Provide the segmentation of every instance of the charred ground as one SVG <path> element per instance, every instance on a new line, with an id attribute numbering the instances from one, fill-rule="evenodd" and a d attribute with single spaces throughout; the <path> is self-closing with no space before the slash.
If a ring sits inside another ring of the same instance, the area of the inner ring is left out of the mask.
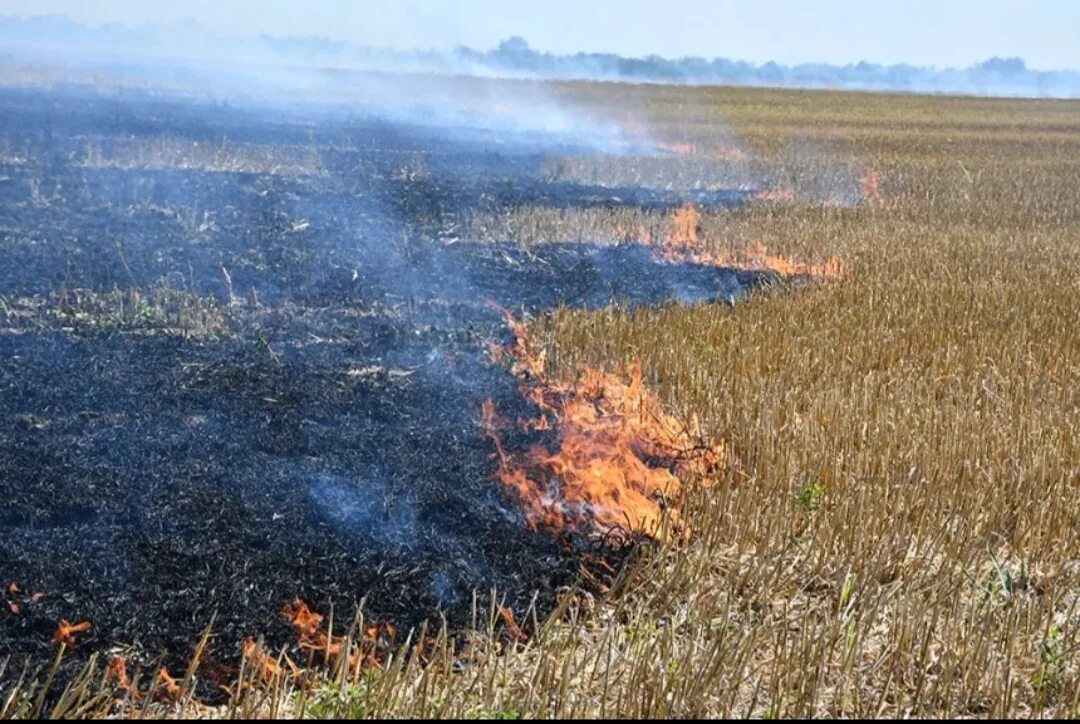
<path id="1" fill-rule="evenodd" d="M 496 484 L 492 443 L 479 427 L 480 405 L 489 396 L 507 418 L 533 416 L 512 374 L 489 359 L 488 344 L 505 338 L 501 316 L 487 302 L 530 313 L 562 305 L 589 306 L 731 299 L 769 275 L 662 261 L 642 245 L 551 244 L 540 248 L 469 241 L 466 229 L 471 212 L 496 213 L 522 205 L 671 207 L 690 199 L 701 205 L 739 202 L 741 191 L 678 192 L 592 186 L 544 179 L 545 158 L 590 151 L 529 134 L 480 134 L 463 129 L 428 129 L 362 118 L 192 104 L 146 97 L 106 98 L 73 92 L 2 91 L 0 103 L 0 583 L 20 587 L 0 616 L 0 657 L 11 654 L 45 663 L 56 650 L 51 637 L 59 619 L 93 622 L 77 652 L 123 649 L 146 661 L 165 649 L 181 661 L 216 612 L 214 656 L 230 660 L 244 637 L 264 634 L 273 647 L 293 639 L 280 609 L 297 595 L 348 620 L 363 596 L 368 614 L 407 627 L 440 615 L 461 626 L 471 616 L 473 591 L 496 588 L 514 610 L 550 605 L 560 587 L 574 585 L 586 543 L 530 532 L 511 498 Z M 517 431 L 511 445 L 550 433 Z"/>

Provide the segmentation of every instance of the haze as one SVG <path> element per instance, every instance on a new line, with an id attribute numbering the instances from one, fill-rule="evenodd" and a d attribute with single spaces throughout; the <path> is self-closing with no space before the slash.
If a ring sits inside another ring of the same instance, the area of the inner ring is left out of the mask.
<path id="1" fill-rule="evenodd" d="M 287 3 L 252 0 L 192 0 L 172 6 L 135 0 L 1 0 L 0 15 L 61 14 L 88 25 L 170 23 L 194 20 L 227 35 L 317 36 L 403 50 L 421 48 L 448 49 L 458 45 L 489 49 L 508 36 L 521 35 L 535 48 L 555 53 L 608 52 L 633 55 L 724 57 L 760 63 L 772 60 L 780 63 L 821 62 L 843 64 L 861 61 L 964 67 L 992 56 L 1020 56 L 1034 69 L 1080 69 L 1080 4 L 1046 0 L 1013 1 L 1001 0 L 917 0 L 883 3 L 855 0 L 819 0 L 812 5 L 792 0 L 671 0 L 656 2 L 550 0 L 540 3 L 508 3 L 502 0 L 456 0 L 452 3 L 417 0 L 313 0 Z"/>

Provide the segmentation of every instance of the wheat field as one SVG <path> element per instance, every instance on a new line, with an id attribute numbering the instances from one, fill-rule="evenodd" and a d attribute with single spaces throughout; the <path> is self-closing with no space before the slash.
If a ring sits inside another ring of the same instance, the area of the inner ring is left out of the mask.
<path id="1" fill-rule="evenodd" d="M 842 257 L 848 273 L 840 282 L 763 291 L 740 304 L 559 311 L 533 321 L 550 369 L 570 379 L 581 364 L 613 368 L 636 360 L 669 409 L 730 445 L 733 461 L 723 481 L 696 489 L 681 505 L 692 536 L 668 544 L 643 546 L 606 596 L 572 595 L 526 642 L 500 639 L 497 611 L 476 611 L 477 629 L 452 643 L 442 632 L 422 648 L 405 646 L 378 671 L 330 670 L 311 688 L 243 673 L 231 705 L 211 710 L 185 697 L 171 704 L 129 700 L 117 707 L 100 663 L 60 698 L 41 696 L 46 679 L 0 695 L 0 715 L 115 715 L 529 717 L 1079 716 L 1080 712 L 1080 213 L 1080 104 L 1062 102 L 567 83 L 553 92 L 599 109 L 633 106 L 655 135 L 695 147 L 680 163 L 735 177 L 763 177 L 795 188 L 795 200 L 702 212 L 696 227 L 702 245 L 718 253 L 751 239 L 792 258 Z M 515 236 L 525 243 L 587 239 L 620 242 L 630 228 L 661 237 L 670 220 L 659 212 L 521 208 L 510 217 L 470 219 L 477 238 Z M 552 169 L 570 176 L 621 174 L 626 160 L 614 158 Z M 833 186 L 846 188 L 872 170 L 875 195 L 855 202 L 831 202 Z M 736 146 L 720 163 L 701 159 Z"/>

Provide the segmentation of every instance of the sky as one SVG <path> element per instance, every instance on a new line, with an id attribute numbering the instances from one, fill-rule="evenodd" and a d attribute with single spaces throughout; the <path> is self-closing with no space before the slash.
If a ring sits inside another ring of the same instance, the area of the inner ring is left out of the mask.
<path id="1" fill-rule="evenodd" d="M 1080 69 L 1080 0 L 812 0 L 537 0 L 528 3 L 517 0 L 190 0 L 170 4 L 153 0 L 0 0 L 0 15 L 63 14 L 87 25 L 165 23 L 195 20 L 225 35 L 317 36 L 397 49 L 446 49 L 461 45 L 487 50 L 508 36 L 521 35 L 535 49 L 557 53 L 612 52 L 630 56 L 644 55 L 722 57 L 760 63 L 773 60 L 787 65 L 802 62 L 850 63 L 860 61 L 965 67 L 993 56 L 1020 56 L 1035 70 Z"/>

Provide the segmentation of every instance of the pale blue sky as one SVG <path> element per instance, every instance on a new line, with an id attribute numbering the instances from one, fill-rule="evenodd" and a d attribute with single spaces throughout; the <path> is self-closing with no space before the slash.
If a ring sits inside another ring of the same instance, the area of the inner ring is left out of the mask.
<path id="1" fill-rule="evenodd" d="M 255 0 L 0 0 L 0 15 L 65 14 L 86 24 L 164 22 L 194 19 L 229 35 L 316 35 L 393 48 L 447 48 L 460 44 L 484 49 L 513 34 L 524 36 L 533 47 L 554 52 L 609 51 L 630 55 L 700 56 L 789 63 L 812 61 L 843 63 L 859 61 L 964 67 L 992 56 L 1021 56 L 1036 69 L 1080 69 L 1080 0 L 813 0 L 535 0 L 527 3 L 516 0 L 301 0 L 289 1 Z"/>

